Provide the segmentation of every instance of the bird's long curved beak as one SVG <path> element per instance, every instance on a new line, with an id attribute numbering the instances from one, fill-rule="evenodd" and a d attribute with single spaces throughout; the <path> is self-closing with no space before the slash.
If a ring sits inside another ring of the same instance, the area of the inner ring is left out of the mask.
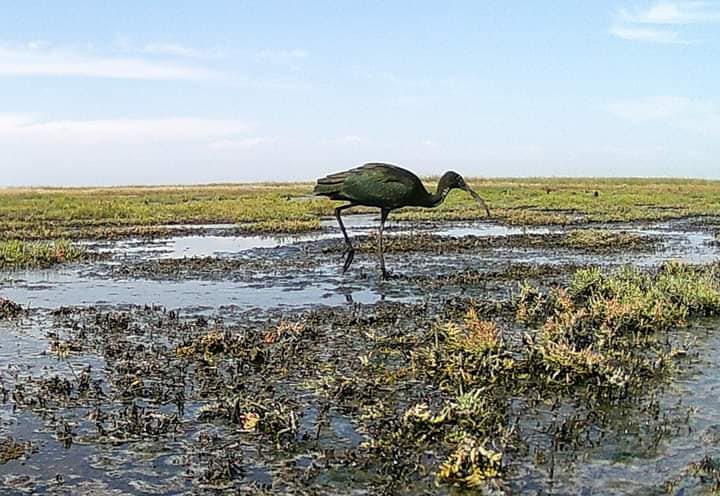
<path id="1" fill-rule="evenodd" d="M 477 201 L 485 210 L 488 217 L 490 217 L 490 212 L 488 207 L 483 199 L 473 190 L 468 186 L 466 184 L 463 189 L 469 193 L 475 201 Z"/>

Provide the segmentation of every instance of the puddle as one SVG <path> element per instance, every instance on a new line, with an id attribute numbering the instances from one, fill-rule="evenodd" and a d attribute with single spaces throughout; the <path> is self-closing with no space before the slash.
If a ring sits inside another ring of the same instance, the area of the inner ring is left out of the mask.
<path id="1" fill-rule="evenodd" d="M 387 266 L 401 278 L 382 282 L 378 276 L 376 256 L 371 253 L 358 253 L 349 274 L 340 275 L 342 253 L 324 253 L 322 247 L 342 238 L 334 219 L 325 219 L 322 233 L 278 237 L 266 236 L 181 236 L 155 240 L 126 240 L 88 246 L 110 254 L 109 260 L 48 270 L 0 272 L 0 292 L 6 297 L 33 308 L 54 308 L 71 305 L 107 305 L 156 304 L 170 308 L 235 306 L 240 309 L 305 308 L 317 305 L 339 305 L 347 303 L 374 303 L 380 301 L 417 301 L 433 297 L 426 289 L 409 281 L 417 273 L 424 277 L 468 271 L 493 271 L 516 264 L 569 266 L 587 264 L 614 266 L 630 263 L 642 266 L 654 266 L 670 259 L 694 263 L 706 263 L 718 260 L 718 250 L 710 233 L 675 229 L 671 223 L 646 226 L 618 225 L 613 229 L 662 238 L 661 248 L 652 252 L 586 253 L 568 249 L 522 248 L 491 248 L 448 255 L 425 252 L 391 253 L 386 254 Z M 517 235 L 563 233 L 563 228 L 537 228 L 527 229 L 483 223 L 457 223 L 440 227 L 424 224 L 388 223 L 388 237 L 416 233 L 427 233 L 456 238 L 471 236 L 491 239 Z M 347 216 L 349 236 L 355 237 L 373 233 L 377 226 L 377 215 Z M 226 230 L 232 226 L 203 226 Z"/>

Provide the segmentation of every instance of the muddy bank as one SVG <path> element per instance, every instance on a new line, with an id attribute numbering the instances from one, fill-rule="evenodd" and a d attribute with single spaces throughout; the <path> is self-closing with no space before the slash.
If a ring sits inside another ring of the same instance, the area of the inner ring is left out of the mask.
<path id="1" fill-rule="evenodd" d="M 659 236 L 612 232 L 598 229 L 574 230 L 565 233 L 541 234 L 512 234 L 500 237 L 494 236 L 473 236 L 451 237 L 428 234 L 419 234 L 388 236 L 385 245 L 385 252 L 390 253 L 427 252 L 442 254 L 446 253 L 495 249 L 572 249 L 590 253 L 606 253 L 651 250 L 657 248 L 662 240 Z M 375 252 L 377 248 L 376 240 L 368 237 L 358 237 L 355 241 L 356 249 L 363 252 Z M 330 247 L 324 248 L 324 252 L 344 251 L 344 246 L 336 244 Z"/>

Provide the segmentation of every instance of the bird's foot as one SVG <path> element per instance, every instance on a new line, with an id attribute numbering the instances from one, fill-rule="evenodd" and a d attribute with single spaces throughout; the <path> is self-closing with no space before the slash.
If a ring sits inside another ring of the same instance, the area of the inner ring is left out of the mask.
<path id="1" fill-rule="evenodd" d="M 343 267 L 342 274 L 346 273 L 352 263 L 354 259 L 355 252 L 353 248 L 349 247 L 348 248 L 345 253 L 346 253 L 346 258 Z"/>

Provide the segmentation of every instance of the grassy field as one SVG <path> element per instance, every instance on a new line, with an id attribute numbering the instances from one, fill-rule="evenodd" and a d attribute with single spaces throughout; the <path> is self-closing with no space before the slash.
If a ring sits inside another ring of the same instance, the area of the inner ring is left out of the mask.
<path id="1" fill-rule="evenodd" d="M 110 238 L 162 234 L 164 224 L 234 223 L 240 230 L 250 233 L 268 232 L 285 233 L 313 231 L 319 228 L 319 218 L 332 214 L 334 202 L 311 196 L 312 183 L 281 183 L 275 184 L 253 184 L 155 187 L 0 189 L 0 239 Z M 646 221 L 705 215 L 720 215 L 720 181 L 665 179 L 531 179 L 479 179 L 468 181 L 487 201 L 495 221 L 517 225 L 559 225 L 595 222 Z M 468 220 L 484 217 L 481 210 L 464 192 L 454 191 L 443 205 L 435 209 L 407 209 L 393 214 L 393 218 L 405 220 Z M 425 184 L 434 188 L 434 180 L 428 179 Z"/>

